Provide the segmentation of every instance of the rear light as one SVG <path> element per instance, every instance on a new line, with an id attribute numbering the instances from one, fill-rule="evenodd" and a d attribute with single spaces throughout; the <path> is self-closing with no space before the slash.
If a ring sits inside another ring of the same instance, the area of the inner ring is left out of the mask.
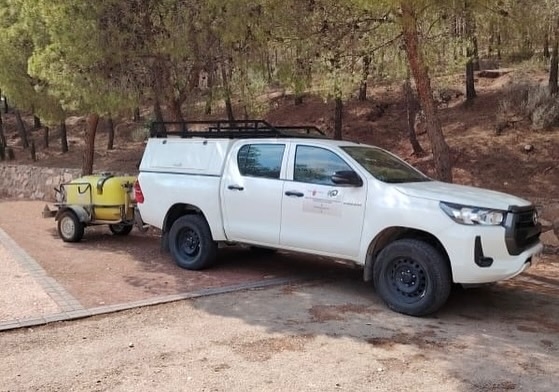
<path id="1" fill-rule="evenodd" d="M 140 184 L 138 180 L 136 180 L 134 184 L 134 199 L 140 204 L 144 202 L 144 197 Z"/>

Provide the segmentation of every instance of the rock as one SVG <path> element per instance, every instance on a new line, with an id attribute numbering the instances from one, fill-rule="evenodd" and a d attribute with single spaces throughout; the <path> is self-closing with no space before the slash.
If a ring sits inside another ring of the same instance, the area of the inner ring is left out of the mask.
<path id="1" fill-rule="evenodd" d="M 527 152 L 532 152 L 534 150 L 534 146 L 530 144 L 526 144 L 524 147 L 524 151 Z"/>
<path id="2" fill-rule="evenodd" d="M 134 347 L 134 343 L 129 343 L 128 346 L 129 348 L 133 348 Z"/>

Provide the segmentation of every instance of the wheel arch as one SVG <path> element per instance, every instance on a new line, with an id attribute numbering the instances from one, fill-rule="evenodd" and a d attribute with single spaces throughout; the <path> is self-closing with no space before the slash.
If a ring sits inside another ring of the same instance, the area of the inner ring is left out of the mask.
<path id="1" fill-rule="evenodd" d="M 439 239 L 435 235 L 423 230 L 405 227 L 388 227 L 381 232 L 370 242 L 367 252 L 363 275 L 364 281 L 368 282 L 373 280 L 373 270 L 376 259 L 381 250 L 385 248 L 389 244 L 397 240 L 404 239 L 414 239 L 423 241 L 429 244 L 439 251 L 443 256 L 447 263 L 452 277 L 452 267 L 448 253 Z"/>
<path id="2" fill-rule="evenodd" d="M 165 251 L 169 251 L 168 236 L 169 232 L 174 222 L 181 217 L 185 215 L 198 215 L 204 218 L 209 227 L 209 222 L 204 214 L 201 209 L 194 205 L 185 203 L 177 203 L 170 207 L 166 214 L 162 225 L 161 248 Z"/>

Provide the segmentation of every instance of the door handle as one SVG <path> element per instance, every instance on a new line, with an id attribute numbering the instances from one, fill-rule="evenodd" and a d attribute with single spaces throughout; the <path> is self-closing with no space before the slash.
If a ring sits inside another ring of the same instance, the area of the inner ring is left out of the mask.
<path id="1" fill-rule="evenodd" d="M 287 191 L 286 190 L 285 195 L 288 196 L 303 197 L 304 195 L 304 193 L 295 191 Z"/>
<path id="2" fill-rule="evenodd" d="M 237 185 L 229 185 L 228 188 L 229 190 L 233 190 L 242 191 L 244 190 L 244 187 Z"/>

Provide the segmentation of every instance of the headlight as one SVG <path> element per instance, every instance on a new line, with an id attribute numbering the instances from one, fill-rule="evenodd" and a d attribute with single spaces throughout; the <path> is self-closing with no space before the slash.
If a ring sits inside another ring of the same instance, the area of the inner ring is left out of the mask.
<path id="1" fill-rule="evenodd" d="M 496 226 L 501 225 L 504 221 L 505 215 L 505 211 L 482 208 L 476 207 L 466 206 L 444 202 L 440 202 L 441 209 L 453 220 L 458 223 L 468 225 L 477 225 L 475 224 L 490 226 Z"/>

